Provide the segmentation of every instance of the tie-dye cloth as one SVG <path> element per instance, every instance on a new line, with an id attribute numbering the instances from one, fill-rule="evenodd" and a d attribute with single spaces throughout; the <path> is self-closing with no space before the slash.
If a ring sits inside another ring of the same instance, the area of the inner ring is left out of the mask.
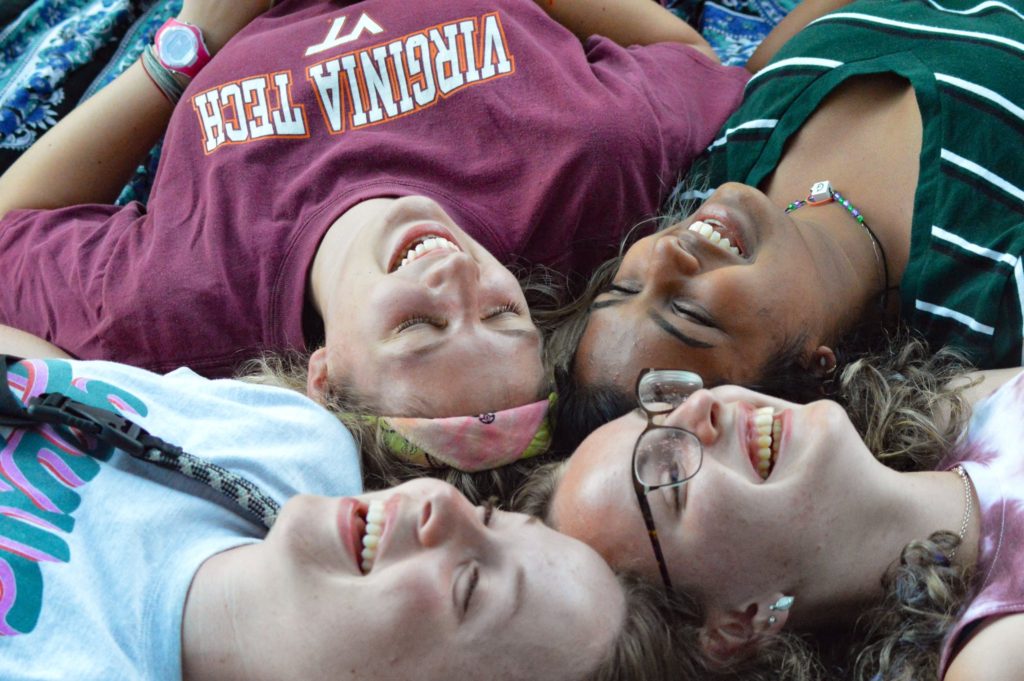
<path id="1" fill-rule="evenodd" d="M 1024 374 L 1020 374 L 976 407 L 967 436 L 948 459 L 940 465 L 940 469 L 948 469 L 958 464 L 962 465 L 974 486 L 978 501 L 977 513 L 980 518 L 979 556 L 970 600 L 944 641 L 939 676 L 944 676 L 954 655 L 983 620 L 1024 612 L 1024 450 L 1020 447 L 1024 437 Z"/>

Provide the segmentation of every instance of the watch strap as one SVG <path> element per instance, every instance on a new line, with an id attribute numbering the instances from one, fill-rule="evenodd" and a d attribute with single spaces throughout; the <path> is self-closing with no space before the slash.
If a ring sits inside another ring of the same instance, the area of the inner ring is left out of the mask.
<path id="1" fill-rule="evenodd" d="M 209 62 L 212 57 L 206 45 L 201 29 L 192 24 L 180 21 L 174 18 L 170 18 L 157 30 L 154 41 L 155 48 L 154 53 L 158 60 L 167 70 L 182 74 L 190 79 L 194 78 L 205 65 Z M 161 47 L 162 40 L 167 32 L 176 30 L 185 30 L 192 34 L 196 41 L 196 53 L 191 63 L 185 65 L 172 63 L 161 54 Z"/>

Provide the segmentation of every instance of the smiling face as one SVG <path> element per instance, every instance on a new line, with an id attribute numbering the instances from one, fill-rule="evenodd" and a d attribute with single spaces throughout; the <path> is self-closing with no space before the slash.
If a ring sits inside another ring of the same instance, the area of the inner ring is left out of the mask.
<path id="1" fill-rule="evenodd" d="M 270 678 L 341 679 L 577 679 L 595 667 L 619 632 L 624 614 L 622 591 L 608 566 L 587 546 L 554 531 L 528 516 L 474 507 L 453 488 L 437 480 L 420 479 L 387 491 L 350 499 L 298 496 L 288 502 L 265 542 L 245 547 L 244 574 L 232 573 L 233 583 L 239 585 L 232 601 L 242 608 L 235 618 L 237 639 L 247 641 L 254 663 Z M 369 511 L 381 527 L 369 531 L 380 540 L 368 572 L 361 568 L 362 537 L 367 533 L 364 518 Z"/>
<path id="2" fill-rule="evenodd" d="M 320 290 L 320 309 L 325 325 L 326 346 L 312 356 L 311 380 L 326 384 L 343 384 L 369 399 L 383 414 L 403 416 L 453 416 L 491 412 L 531 402 L 546 394 L 540 335 L 530 317 L 522 290 L 513 274 L 451 220 L 435 202 L 424 197 L 366 200 L 345 214 L 340 228 L 352 234 L 337 262 L 314 264 L 314 277 L 321 276 L 327 282 Z"/>
<path id="3" fill-rule="evenodd" d="M 785 346 L 794 344 L 806 358 L 825 337 L 830 313 L 823 299 L 826 276 L 796 223 L 762 193 L 745 185 L 725 184 L 697 212 L 679 224 L 638 241 L 626 253 L 610 287 L 596 297 L 577 351 L 574 368 L 576 379 L 584 385 L 613 385 L 627 391 L 640 370 L 647 367 L 688 369 L 700 373 L 708 385 L 757 383 L 767 362 Z"/>
<path id="4" fill-rule="evenodd" d="M 795 593 L 804 579 L 815 579 L 816 560 L 829 553 L 829 544 L 848 541 L 858 521 L 859 486 L 868 467 L 878 467 L 840 406 L 828 400 L 800 406 L 729 385 L 697 392 L 663 420 L 662 424 L 684 428 L 696 434 L 703 444 L 703 463 L 698 474 L 681 487 L 655 491 L 647 496 L 673 585 L 697 594 L 708 607 L 740 609 L 757 596 L 776 591 Z M 636 572 L 659 583 L 657 567 L 633 489 L 630 465 L 634 445 L 647 420 L 637 411 L 597 429 L 570 458 L 552 501 L 550 517 L 553 526 L 594 546 L 615 567 Z M 778 423 L 774 433 L 758 420 Z"/>

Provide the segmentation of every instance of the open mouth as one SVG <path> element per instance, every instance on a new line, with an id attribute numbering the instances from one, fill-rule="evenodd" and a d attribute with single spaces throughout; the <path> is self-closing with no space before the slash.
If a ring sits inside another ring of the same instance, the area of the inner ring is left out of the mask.
<path id="1" fill-rule="evenodd" d="M 439 252 L 462 252 L 461 248 L 451 239 L 451 235 L 438 232 L 418 234 L 397 249 L 389 264 L 388 273 L 392 273 L 429 254 Z"/>
<path id="2" fill-rule="evenodd" d="M 741 238 L 736 230 L 715 218 L 707 217 L 696 221 L 689 225 L 688 230 L 706 239 L 716 246 L 725 251 L 741 257 L 745 255 L 744 248 Z"/>
<path id="3" fill-rule="evenodd" d="M 377 555 L 377 550 L 384 530 L 385 506 L 384 502 L 379 500 L 373 500 L 366 506 L 365 515 L 360 511 L 359 515 L 364 523 L 361 540 L 362 550 L 360 555 L 361 563 L 360 567 L 363 575 L 370 573 L 374 566 Z"/>
<path id="4" fill-rule="evenodd" d="M 778 457 L 779 443 L 781 432 L 781 424 L 780 415 L 775 413 L 774 407 L 769 406 L 756 409 L 753 416 L 753 421 L 755 436 L 752 449 L 751 460 L 759 476 L 765 480 L 771 475 Z"/>

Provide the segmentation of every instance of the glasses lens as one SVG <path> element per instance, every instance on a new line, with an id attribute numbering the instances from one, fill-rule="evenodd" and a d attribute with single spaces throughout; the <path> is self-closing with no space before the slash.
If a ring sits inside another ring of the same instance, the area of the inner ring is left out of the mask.
<path id="1" fill-rule="evenodd" d="M 651 487 L 670 484 L 690 479 L 698 472 L 702 461 L 702 448 L 697 438 L 693 433 L 675 428 L 660 427 L 644 433 L 638 443 L 635 464 L 636 479 L 646 486 Z"/>
<path id="2" fill-rule="evenodd" d="M 638 399 L 643 409 L 650 413 L 664 413 L 674 409 L 684 402 L 686 398 L 703 387 L 702 377 L 693 372 L 678 370 L 650 370 L 641 377 L 637 389 Z"/>

